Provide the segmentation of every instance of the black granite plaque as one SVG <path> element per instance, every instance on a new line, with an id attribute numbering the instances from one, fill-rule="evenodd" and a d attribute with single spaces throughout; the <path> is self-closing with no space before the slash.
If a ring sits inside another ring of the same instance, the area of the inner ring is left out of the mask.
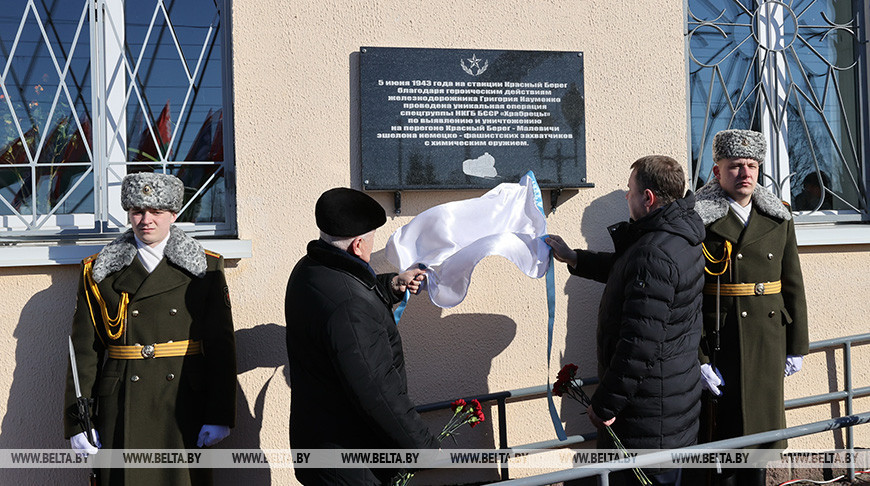
<path id="1" fill-rule="evenodd" d="M 360 108 L 361 160 L 363 187 L 367 190 L 393 190 L 490 188 L 502 182 L 515 182 L 529 170 L 533 170 L 541 188 L 572 188 L 593 186 L 586 180 L 583 57 L 581 52 L 515 51 L 472 49 L 364 48 L 360 50 Z"/>

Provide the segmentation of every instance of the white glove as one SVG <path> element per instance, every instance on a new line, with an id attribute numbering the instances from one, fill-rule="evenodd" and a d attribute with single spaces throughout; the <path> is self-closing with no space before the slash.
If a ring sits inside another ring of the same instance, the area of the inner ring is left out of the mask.
<path id="1" fill-rule="evenodd" d="M 199 448 L 204 446 L 209 447 L 219 442 L 227 437 L 230 433 L 230 427 L 223 425 L 203 425 L 198 436 L 197 445 Z"/>
<path id="2" fill-rule="evenodd" d="M 784 373 L 786 377 L 796 373 L 800 371 L 802 367 L 802 361 L 803 357 L 800 355 L 787 355 L 785 364 Z"/>
<path id="3" fill-rule="evenodd" d="M 717 388 L 725 383 L 719 371 L 708 364 L 702 364 L 700 368 L 702 379 L 706 388 L 715 396 L 720 396 L 723 392 Z"/>
<path id="4" fill-rule="evenodd" d="M 88 440 L 86 433 L 82 432 L 70 438 L 71 447 L 78 456 L 86 457 L 90 454 L 96 454 L 102 445 L 100 441 L 98 433 L 95 429 L 90 429 L 95 439 L 96 447 L 93 446 Z"/>

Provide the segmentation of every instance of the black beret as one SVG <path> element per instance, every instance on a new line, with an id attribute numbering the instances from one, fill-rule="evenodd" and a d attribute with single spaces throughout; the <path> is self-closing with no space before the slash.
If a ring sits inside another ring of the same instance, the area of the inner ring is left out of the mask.
<path id="1" fill-rule="evenodd" d="M 371 197 L 363 192 L 347 188 L 333 188 L 323 193 L 316 202 L 315 209 L 316 224 L 320 230 L 329 235 L 336 237 L 353 237 L 363 235 L 385 224 L 386 216 L 384 209 Z"/>

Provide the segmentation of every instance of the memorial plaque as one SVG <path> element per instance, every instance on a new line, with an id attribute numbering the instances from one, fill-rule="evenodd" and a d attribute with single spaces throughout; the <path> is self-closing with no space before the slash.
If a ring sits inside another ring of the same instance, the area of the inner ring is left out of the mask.
<path id="1" fill-rule="evenodd" d="M 472 49 L 364 48 L 360 52 L 360 122 L 362 182 L 365 190 L 400 190 L 490 188 L 502 182 L 515 182 L 529 170 L 533 170 L 542 188 L 575 188 L 593 186 L 586 179 L 585 152 L 585 117 L 583 79 L 583 57 L 581 52 L 515 51 Z"/>

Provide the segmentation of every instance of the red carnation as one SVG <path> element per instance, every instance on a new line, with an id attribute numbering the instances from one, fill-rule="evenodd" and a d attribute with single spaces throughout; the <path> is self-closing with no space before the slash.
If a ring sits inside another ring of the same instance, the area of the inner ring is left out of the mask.
<path id="1" fill-rule="evenodd" d="M 567 381 L 573 379 L 576 375 L 577 370 L 578 372 L 578 366 L 574 365 L 573 363 L 569 363 L 564 366 L 557 374 L 557 379 L 563 381 Z"/>
<path id="2" fill-rule="evenodd" d="M 566 389 L 564 380 L 558 379 L 552 386 L 552 391 L 554 395 L 561 397 Z"/>
<path id="3" fill-rule="evenodd" d="M 451 403 L 452 411 L 455 413 L 458 409 L 462 409 L 467 405 L 464 399 L 459 399 Z"/>
<path id="4" fill-rule="evenodd" d="M 473 399 L 471 402 L 472 407 L 474 412 L 476 413 L 481 412 L 482 408 L 480 403 L 477 399 Z"/>

